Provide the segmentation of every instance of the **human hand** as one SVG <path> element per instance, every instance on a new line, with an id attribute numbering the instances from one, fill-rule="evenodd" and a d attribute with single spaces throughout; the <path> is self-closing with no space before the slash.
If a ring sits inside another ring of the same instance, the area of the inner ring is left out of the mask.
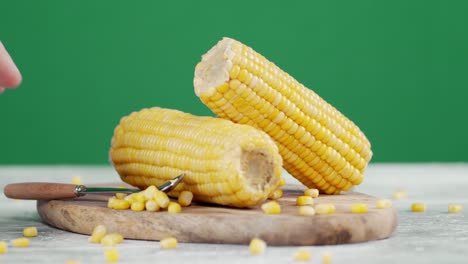
<path id="1" fill-rule="evenodd" d="M 8 53 L 0 40 L 0 94 L 7 88 L 15 88 L 21 83 L 22 79 L 21 75 L 18 69 Z"/>

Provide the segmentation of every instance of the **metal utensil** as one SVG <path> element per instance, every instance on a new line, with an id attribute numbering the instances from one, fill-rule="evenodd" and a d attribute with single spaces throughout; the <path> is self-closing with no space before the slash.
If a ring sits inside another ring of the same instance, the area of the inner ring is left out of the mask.
<path id="1" fill-rule="evenodd" d="M 22 183 L 15 183 L 6 185 L 4 189 L 4 193 L 6 197 L 14 199 L 37 200 L 65 199 L 78 197 L 93 193 L 114 193 L 118 192 L 123 193 L 132 193 L 142 191 L 139 189 L 117 188 L 103 187 L 87 187 L 83 185 L 66 184 L 58 183 L 32 182 L 26 182 Z M 181 181 L 185 174 L 181 174 L 158 187 L 159 190 L 166 192 L 170 190 L 174 187 Z"/>

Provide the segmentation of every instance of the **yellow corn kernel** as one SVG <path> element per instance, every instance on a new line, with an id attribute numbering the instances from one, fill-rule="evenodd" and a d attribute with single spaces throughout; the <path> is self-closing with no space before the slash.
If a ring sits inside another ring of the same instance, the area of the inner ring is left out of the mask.
<path id="1" fill-rule="evenodd" d="M 99 225 L 94 228 L 92 233 L 88 240 L 91 243 L 100 243 L 103 237 L 106 235 L 107 231 L 106 227 L 103 225 Z"/>
<path id="2" fill-rule="evenodd" d="M 286 180 L 282 177 L 281 176 L 278 187 L 281 187 L 285 185 L 286 184 Z"/>
<path id="3" fill-rule="evenodd" d="M 108 262 L 117 262 L 119 259 L 119 252 L 115 249 L 111 248 L 113 249 L 108 249 L 104 251 L 105 260 Z"/>
<path id="4" fill-rule="evenodd" d="M 319 190 L 317 189 L 308 189 L 304 191 L 304 195 L 307 196 L 309 196 L 313 198 L 317 198 L 319 195 Z"/>
<path id="5" fill-rule="evenodd" d="M 134 201 L 131 205 L 131 210 L 136 211 L 143 211 L 145 208 L 145 204 L 144 202 L 140 202 Z"/>
<path id="6" fill-rule="evenodd" d="M 190 191 L 198 201 L 214 203 L 234 207 L 246 207 L 258 205 L 265 201 L 273 190 L 277 188 L 282 171 L 282 160 L 276 144 L 266 133 L 246 125 L 241 125 L 219 118 L 195 116 L 175 110 L 154 107 L 136 112 L 122 118 L 114 133 L 111 144 L 110 157 L 115 168 L 123 180 L 141 189 L 146 188 L 151 185 L 159 186 L 180 174 L 185 174 L 184 180 L 170 192 L 171 196 L 177 196 L 183 191 Z M 153 199 L 158 203 L 161 208 L 167 208 L 169 201 L 168 197 L 157 199 L 161 196 L 161 191 L 156 191 Z"/>
<path id="7" fill-rule="evenodd" d="M 108 234 L 103 237 L 100 243 L 104 246 L 113 246 L 122 242 L 124 238 L 123 237 L 121 234 L 115 233 L 110 233 L 112 234 Z"/>
<path id="8" fill-rule="evenodd" d="M 303 205 L 314 205 L 314 199 L 312 197 L 308 196 L 298 196 L 296 200 L 296 205 L 302 206 Z"/>
<path id="9" fill-rule="evenodd" d="M 269 201 L 271 202 L 267 202 L 263 204 L 262 203 L 261 209 L 262 209 L 264 213 L 269 214 L 280 214 L 281 212 L 281 208 L 279 204 L 275 201 Z"/>
<path id="10" fill-rule="evenodd" d="M 261 239 L 257 238 L 253 238 L 255 239 L 252 239 L 249 245 L 249 249 L 251 254 L 254 255 L 259 255 L 263 254 L 265 250 L 267 245 L 266 242 Z"/>
<path id="11" fill-rule="evenodd" d="M 123 193 L 116 193 L 115 196 L 117 199 L 125 199 L 128 195 L 129 194 Z"/>
<path id="12" fill-rule="evenodd" d="M 322 263 L 324 264 L 328 264 L 332 263 L 332 256 L 333 256 L 331 252 L 324 252 L 322 255 Z"/>
<path id="13" fill-rule="evenodd" d="M 82 178 L 79 176 L 73 176 L 71 182 L 71 184 L 77 185 L 81 185 L 82 183 Z"/>
<path id="14" fill-rule="evenodd" d="M 300 206 L 298 212 L 299 210 L 299 215 L 306 216 L 310 216 L 315 215 L 315 210 L 312 206 L 304 205 L 305 206 Z"/>
<path id="15" fill-rule="evenodd" d="M 131 205 L 132 203 L 136 201 L 135 196 L 136 193 L 132 193 L 128 195 L 123 199 L 126 201 Z"/>
<path id="16" fill-rule="evenodd" d="M 163 249 L 173 249 L 177 247 L 177 239 L 174 237 L 169 237 L 162 239 L 160 242 L 160 248 Z"/>
<path id="17" fill-rule="evenodd" d="M 28 228 L 24 228 L 23 233 L 24 236 L 27 237 L 36 237 L 38 234 L 37 228 L 35 227 L 26 227 Z"/>
<path id="18" fill-rule="evenodd" d="M 139 192 L 137 193 L 133 193 L 131 198 L 132 202 L 133 204 L 133 202 L 144 203 L 146 201 L 145 194 L 144 196 L 143 192 Z"/>
<path id="19" fill-rule="evenodd" d="M 309 261 L 311 258 L 311 254 L 309 250 L 303 248 L 299 248 L 294 254 L 294 260 L 299 261 Z"/>
<path id="20" fill-rule="evenodd" d="M 189 206 L 191 204 L 193 197 L 193 193 L 189 191 L 183 191 L 179 194 L 178 201 L 181 206 Z"/>
<path id="21" fill-rule="evenodd" d="M 180 213 L 182 210 L 181 205 L 176 202 L 170 202 L 167 209 L 168 211 L 168 213 Z"/>
<path id="22" fill-rule="evenodd" d="M 30 240 L 27 238 L 16 238 L 18 239 L 13 239 L 11 242 L 12 246 L 17 247 L 28 247 L 30 243 Z"/>
<path id="23" fill-rule="evenodd" d="M 154 195 L 158 189 L 153 185 L 151 185 L 148 187 L 142 192 L 144 197 L 146 200 L 150 200 L 153 199 Z"/>
<path id="24" fill-rule="evenodd" d="M 114 203 L 117 198 L 114 196 L 112 198 L 111 196 L 108 200 L 107 207 L 112 209 Z"/>
<path id="25" fill-rule="evenodd" d="M 463 209 L 462 205 L 458 204 L 449 204 L 448 209 L 448 213 L 460 213 Z"/>
<path id="26" fill-rule="evenodd" d="M 357 214 L 366 213 L 368 211 L 368 207 L 367 204 L 361 203 L 355 203 L 350 206 L 350 208 L 352 213 Z"/>
<path id="27" fill-rule="evenodd" d="M 384 209 L 393 207 L 392 206 L 392 204 L 391 200 L 385 199 L 378 199 L 376 203 L 376 207 L 379 209 Z"/>
<path id="28" fill-rule="evenodd" d="M 81 262 L 76 260 L 67 260 L 66 259 L 65 264 L 81 264 Z"/>
<path id="29" fill-rule="evenodd" d="M 170 200 L 166 193 L 165 193 L 161 191 L 157 190 L 154 195 L 153 199 L 157 202 L 161 209 L 162 208 L 166 208 L 169 206 Z"/>
<path id="30" fill-rule="evenodd" d="M 160 208 L 158 204 L 153 200 L 148 200 L 145 204 L 145 209 L 148 211 L 155 212 L 160 210 Z"/>
<path id="31" fill-rule="evenodd" d="M 423 203 L 413 203 L 411 206 L 411 210 L 414 212 L 425 212 L 426 210 L 426 205 Z"/>
<path id="32" fill-rule="evenodd" d="M 393 194 L 393 199 L 397 200 L 407 198 L 407 192 L 402 190 L 397 190 L 399 191 L 395 191 Z"/>
<path id="33" fill-rule="evenodd" d="M 314 209 L 315 209 L 316 214 L 331 214 L 335 212 L 336 210 L 335 206 L 333 204 L 327 203 L 323 203 L 321 204 L 317 204 Z"/>
<path id="34" fill-rule="evenodd" d="M 269 196 L 269 199 L 276 200 L 282 197 L 283 193 L 284 192 L 280 189 L 276 189 L 276 190 L 272 192 Z"/>
<path id="35" fill-rule="evenodd" d="M 8 246 L 6 242 L 0 241 L 0 254 L 4 254 L 8 252 Z"/>
<path id="36" fill-rule="evenodd" d="M 310 188 L 316 188 L 326 194 L 337 194 L 361 183 L 365 169 L 372 156 L 371 144 L 359 128 L 335 108 L 317 95 L 313 90 L 309 89 L 250 47 L 234 39 L 224 38 L 205 54 L 195 68 L 194 85 L 196 95 L 218 116 L 238 123 L 250 125 L 267 133 L 277 144 L 284 161 L 284 168 L 293 176 Z"/>
<path id="37" fill-rule="evenodd" d="M 127 200 L 123 200 L 115 198 L 110 198 L 108 203 L 108 207 L 114 209 L 121 210 L 125 210 L 130 208 L 130 204 Z"/>

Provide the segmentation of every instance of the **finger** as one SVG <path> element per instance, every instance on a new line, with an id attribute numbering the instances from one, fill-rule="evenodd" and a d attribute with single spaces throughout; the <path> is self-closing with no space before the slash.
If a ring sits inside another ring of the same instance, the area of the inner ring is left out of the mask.
<path id="1" fill-rule="evenodd" d="M 22 79 L 21 75 L 18 69 L 8 53 L 3 45 L 1 41 L 0 42 L 0 86 L 7 88 L 12 88 L 16 87 L 21 83 Z"/>
<path id="2" fill-rule="evenodd" d="M 2 94 L 4 90 L 4 88 L 2 87 L 0 87 L 0 94 Z"/>

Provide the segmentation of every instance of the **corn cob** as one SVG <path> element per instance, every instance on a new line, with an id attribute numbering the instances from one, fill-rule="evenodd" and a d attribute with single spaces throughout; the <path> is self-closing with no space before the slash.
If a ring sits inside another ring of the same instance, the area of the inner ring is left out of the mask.
<path id="1" fill-rule="evenodd" d="M 185 173 L 185 178 L 168 194 L 175 197 L 182 191 L 190 191 L 193 195 L 195 200 L 237 207 L 245 207 L 255 205 L 264 201 L 272 191 L 276 189 L 279 183 L 282 169 L 282 160 L 276 145 L 266 133 L 245 125 L 235 124 L 230 121 L 211 117 L 200 117 L 174 110 L 159 108 L 154 107 L 137 112 L 121 119 L 120 123 L 115 129 L 110 152 L 110 157 L 112 162 L 123 181 L 143 189 L 151 185 L 160 185 L 178 175 Z"/>
<path id="2" fill-rule="evenodd" d="M 195 93 L 217 116 L 243 124 L 247 124 L 267 132 L 277 144 L 286 170 L 309 188 L 316 188 L 327 194 L 336 194 L 362 182 L 365 169 L 372 156 L 369 141 L 355 124 L 311 90 L 307 88 L 251 48 L 233 39 L 225 38 L 203 56 L 201 62 L 196 65 L 194 81 Z"/>

